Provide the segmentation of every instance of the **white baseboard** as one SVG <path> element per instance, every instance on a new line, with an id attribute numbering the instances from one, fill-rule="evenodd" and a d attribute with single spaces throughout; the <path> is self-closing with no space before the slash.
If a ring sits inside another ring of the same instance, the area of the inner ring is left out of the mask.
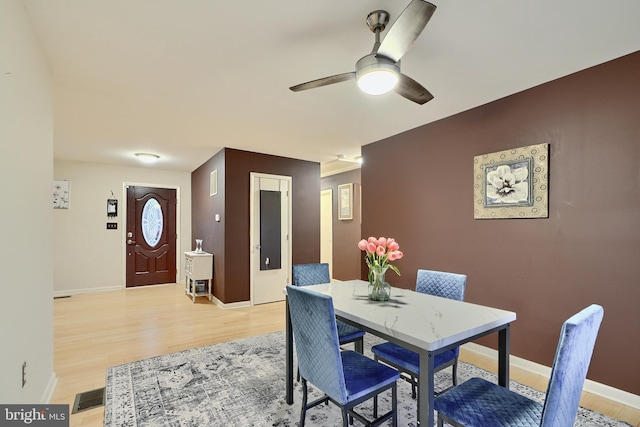
<path id="1" fill-rule="evenodd" d="M 50 379 L 48 383 L 40 400 L 41 405 L 42 404 L 49 404 L 58 381 L 58 379 L 55 373 L 56 372 L 52 372 Z"/>
<path id="2" fill-rule="evenodd" d="M 124 289 L 119 286 L 111 286 L 109 287 L 88 288 L 78 289 L 62 290 L 54 291 L 53 294 L 54 298 L 59 297 L 65 297 L 77 294 L 94 293 L 99 292 L 119 290 Z"/>
<path id="3" fill-rule="evenodd" d="M 148 285 L 133 287 L 128 288 L 124 286 L 116 286 L 100 287 L 66 290 L 62 290 L 54 291 L 54 297 L 65 297 L 77 294 L 95 293 L 109 291 L 122 290 L 126 289 L 133 290 L 138 290 L 152 287 L 175 286 L 180 285 L 176 283 L 165 283 L 161 284 Z"/>
<path id="4" fill-rule="evenodd" d="M 232 303 L 224 303 L 218 299 L 214 296 L 213 295 L 212 300 L 218 307 L 219 307 L 224 310 L 229 309 L 234 309 L 243 307 L 247 307 L 251 306 L 251 302 L 249 301 L 244 301 Z"/>
<path id="5" fill-rule="evenodd" d="M 600 383 L 587 379 L 583 389 L 585 391 L 612 401 L 640 410 L 640 396 Z M 551 368 L 516 356 L 510 356 L 510 365 L 544 377 L 549 378 L 551 372 Z M 497 360 L 498 356 L 498 351 L 475 343 L 468 343 L 461 346 L 465 349 L 471 352 L 489 357 Z"/>
<path id="6" fill-rule="evenodd" d="M 54 292 L 54 297 L 65 297 L 77 294 L 92 293 L 128 289 L 118 286 L 114 286 L 110 287 L 91 288 L 55 291 Z M 233 309 L 252 306 L 250 301 L 244 301 L 232 303 L 224 303 L 212 295 L 212 302 L 222 309 Z M 141 289 L 152 286 L 176 286 L 180 284 L 171 283 L 171 284 L 150 285 L 134 288 L 127 288 L 130 289 Z"/>

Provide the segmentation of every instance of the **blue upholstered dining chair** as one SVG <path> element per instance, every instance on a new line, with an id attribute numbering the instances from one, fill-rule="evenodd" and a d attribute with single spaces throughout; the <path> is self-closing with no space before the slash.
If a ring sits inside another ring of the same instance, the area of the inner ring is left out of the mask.
<path id="1" fill-rule="evenodd" d="M 317 263 L 313 264 L 300 264 L 292 266 L 292 281 L 294 286 L 306 286 L 320 284 L 330 283 L 329 267 L 328 263 Z M 362 330 L 340 321 L 337 324 L 339 340 L 341 345 L 354 342 L 354 348 L 358 353 L 363 353 L 363 338 L 366 333 Z"/>
<path id="2" fill-rule="evenodd" d="M 291 320 L 302 383 L 303 392 L 300 422 L 300 427 L 304 427 L 306 411 L 315 406 L 330 401 L 339 406 L 342 411 L 343 426 L 347 427 L 349 421 L 354 417 L 366 425 L 371 425 L 368 420 L 353 410 L 355 406 L 390 389 L 392 393 L 392 409 L 374 421 L 376 426 L 391 418 L 393 426 L 397 426 L 397 387 L 396 382 L 399 377 L 398 371 L 352 350 L 341 350 L 338 337 L 332 297 L 301 287 L 296 287 L 288 285 L 287 290 Z M 326 394 L 321 398 L 308 403 L 307 381 Z"/>
<path id="3" fill-rule="evenodd" d="M 436 397 L 434 407 L 438 414 L 438 426 L 443 427 L 443 421 L 455 426 L 475 427 L 496 426 L 539 427 L 573 427 L 576 417 L 580 398 L 596 339 L 604 312 L 602 307 L 594 304 L 582 310 L 565 321 L 562 327 L 548 385 L 544 405 L 519 394 L 480 378 L 473 378 Z"/>
<path id="4" fill-rule="evenodd" d="M 419 292 L 451 299 L 463 301 L 467 275 L 419 269 L 417 274 L 416 291 Z M 412 383 L 412 397 L 416 399 L 416 389 L 420 372 L 419 357 L 417 353 L 393 343 L 388 342 L 373 346 L 372 350 L 375 359 L 391 365 L 406 375 L 402 377 Z M 458 347 L 436 355 L 434 361 L 434 373 L 448 367 L 452 367 L 453 386 L 457 385 L 457 367 L 459 348 Z"/>

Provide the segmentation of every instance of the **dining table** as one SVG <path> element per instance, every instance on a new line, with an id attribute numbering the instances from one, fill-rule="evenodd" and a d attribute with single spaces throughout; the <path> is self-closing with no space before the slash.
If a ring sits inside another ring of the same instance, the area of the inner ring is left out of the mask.
<path id="1" fill-rule="evenodd" d="M 515 312 L 467 302 L 454 300 L 392 286 L 390 300 L 383 302 L 368 300 L 368 282 L 361 280 L 348 280 L 304 287 L 332 297 L 335 314 L 337 319 L 362 329 L 367 332 L 409 349 L 418 353 L 420 362 L 418 404 L 418 425 L 433 426 L 435 420 L 433 408 L 434 394 L 434 358 L 438 354 L 489 334 L 498 333 L 498 384 L 508 389 L 509 382 L 510 324 L 517 319 Z M 294 342 L 287 299 L 286 312 L 286 403 L 293 404 L 293 356 Z"/>

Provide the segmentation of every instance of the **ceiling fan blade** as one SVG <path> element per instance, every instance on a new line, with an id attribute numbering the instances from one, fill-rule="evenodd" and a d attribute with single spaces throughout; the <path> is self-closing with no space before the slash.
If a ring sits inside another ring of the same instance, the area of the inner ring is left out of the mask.
<path id="1" fill-rule="evenodd" d="M 437 6 L 422 0 L 412 0 L 411 2 L 400 15 L 389 30 L 378 50 L 377 53 L 398 62 L 408 50 L 412 44 L 419 36 L 435 11 Z"/>
<path id="2" fill-rule="evenodd" d="M 319 79 L 300 84 L 290 87 L 290 91 L 291 90 L 295 92 L 311 89 L 328 85 L 342 82 L 354 79 L 356 75 L 355 72 L 348 72 Z"/>
<path id="3" fill-rule="evenodd" d="M 398 82 L 394 90 L 402 96 L 421 105 L 433 99 L 434 97 L 429 91 L 416 81 L 405 75 L 401 74 Z"/>

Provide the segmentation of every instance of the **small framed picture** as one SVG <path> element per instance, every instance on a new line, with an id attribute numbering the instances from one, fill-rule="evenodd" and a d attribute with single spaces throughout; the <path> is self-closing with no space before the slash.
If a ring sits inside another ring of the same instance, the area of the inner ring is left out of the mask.
<path id="1" fill-rule="evenodd" d="M 210 173 L 210 195 L 211 197 L 217 195 L 218 191 L 218 170 L 216 169 Z"/>
<path id="2" fill-rule="evenodd" d="M 108 199 L 107 202 L 107 216 L 110 217 L 117 217 L 118 213 L 117 211 L 118 201 L 117 199 Z"/>
<path id="3" fill-rule="evenodd" d="M 338 186 L 338 220 L 353 220 L 353 183 L 349 183 L 347 184 L 343 184 Z"/>
<path id="4" fill-rule="evenodd" d="M 69 181 L 65 180 L 53 180 L 53 209 L 69 209 Z"/>

